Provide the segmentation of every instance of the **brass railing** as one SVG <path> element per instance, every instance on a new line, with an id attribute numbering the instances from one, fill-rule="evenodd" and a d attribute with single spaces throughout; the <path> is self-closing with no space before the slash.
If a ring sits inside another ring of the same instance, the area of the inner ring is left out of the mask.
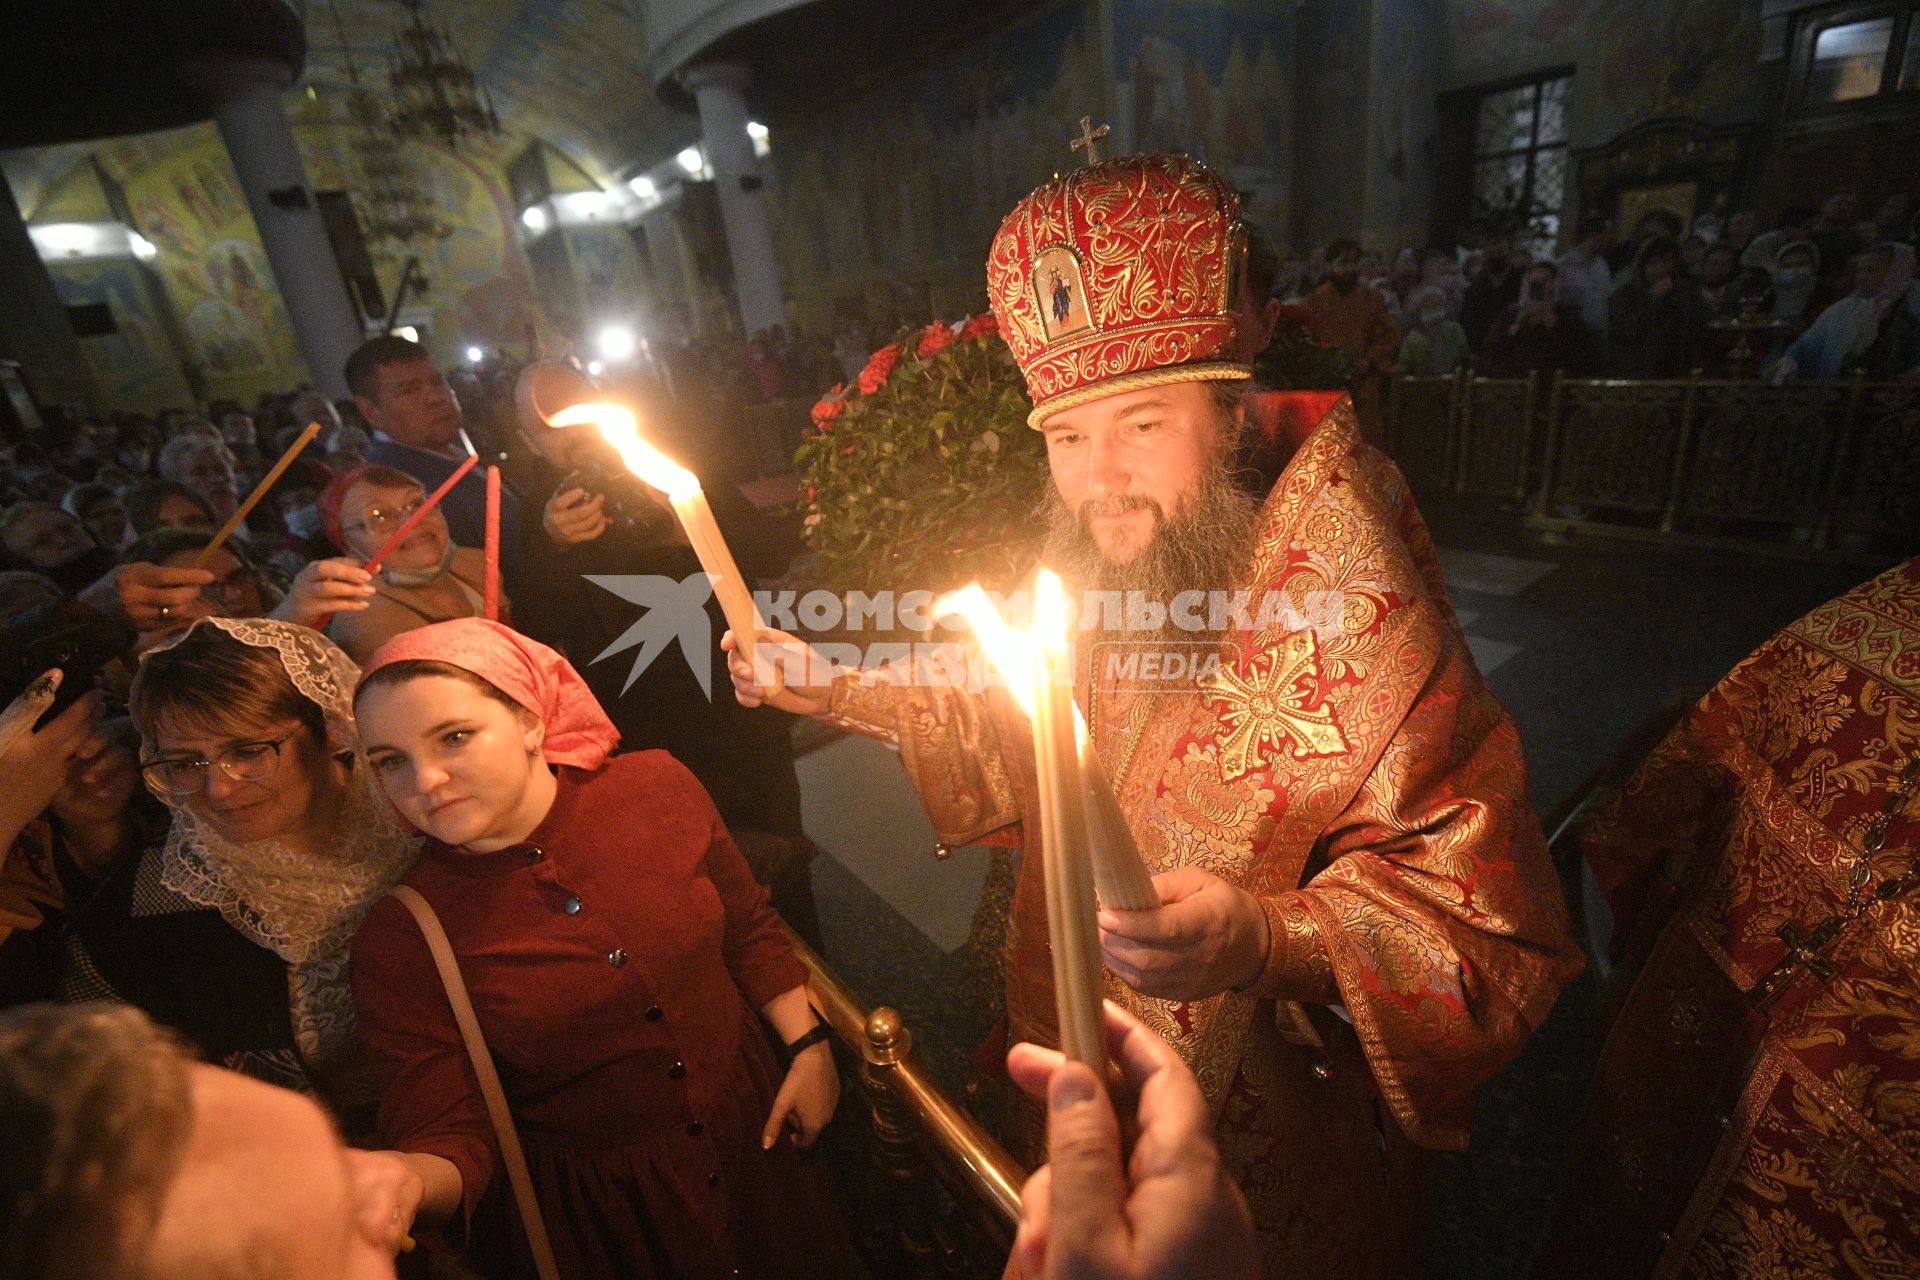
<path id="1" fill-rule="evenodd" d="M 862 1062 L 857 1078 L 872 1110 L 873 1158 L 899 1225 L 899 1242 L 920 1275 L 953 1275 L 966 1246 L 954 1238 L 924 1185 L 928 1172 L 939 1180 L 993 1262 L 995 1275 L 1011 1244 L 1019 1214 L 1019 1193 L 1027 1174 L 973 1118 L 950 1101 L 911 1056 L 912 1036 L 895 1010 L 884 1006 L 869 1011 L 824 961 L 792 933 L 788 936 L 809 972 L 810 1002 L 834 1033 Z"/>
<path id="2" fill-rule="evenodd" d="M 1734 545 L 1798 555 L 1869 555 L 1913 549 L 1920 540 L 1920 386 L 1902 383 L 1802 382 L 1774 388 L 1758 382 L 1700 378 L 1654 381 L 1554 378 L 1490 379 L 1463 372 L 1455 376 L 1396 379 L 1388 403 L 1388 446 L 1418 494 L 1447 493 L 1499 498 L 1522 506 L 1533 526 Z"/>

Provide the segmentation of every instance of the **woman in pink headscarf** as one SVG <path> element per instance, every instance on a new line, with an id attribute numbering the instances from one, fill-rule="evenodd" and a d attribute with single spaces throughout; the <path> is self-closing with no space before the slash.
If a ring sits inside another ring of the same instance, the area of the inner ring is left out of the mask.
<path id="1" fill-rule="evenodd" d="M 559 654 L 496 623 L 469 618 L 408 631 L 371 655 L 355 697 L 366 757 L 395 808 L 431 840 L 406 883 L 429 902 L 448 935 L 524 1146 L 537 1202 L 562 1276 L 832 1277 L 844 1273 L 838 1214 L 808 1147 L 836 1108 L 839 1081 L 825 1034 L 807 1003 L 804 969 L 705 792 L 685 768 L 659 750 L 609 758 L 618 734 L 577 673 Z M 532 1259 L 460 1033 L 418 924 L 396 900 L 371 910 L 352 947 L 352 985 L 362 1033 L 384 1080 L 379 1130 L 409 1171 L 393 1188 L 393 1212 L 435 1227 L 486 1274 L 532 1275 Z M 788 1049 L 782 1072 L 767 1027 Z"/>

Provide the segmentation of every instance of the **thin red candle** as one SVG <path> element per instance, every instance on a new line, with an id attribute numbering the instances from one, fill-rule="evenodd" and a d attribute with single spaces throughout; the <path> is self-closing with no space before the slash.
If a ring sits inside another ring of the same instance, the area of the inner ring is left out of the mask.
<path id="1" fill-rule="evenodd" d="M 484 617 L 490 621 L 499 621 L 500 579 L 500 536 L 501 474 L 498 466 L 489 465 L 486 472 L 485 561 L 484 590 Z"/>
<path id="2" fill-rule="evenodd" d="M 453 472 L 400 527 L 364 566 L 369 574 L 377 573 L 385 559 L 442 500 L 452 489 L 478 462 L 477 456 L 468 456 Z"/>

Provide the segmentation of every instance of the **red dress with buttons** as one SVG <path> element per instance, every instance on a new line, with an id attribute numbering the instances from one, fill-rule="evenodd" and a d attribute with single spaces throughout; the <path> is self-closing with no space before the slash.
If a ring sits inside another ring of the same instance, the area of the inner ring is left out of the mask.
<path id="1" fill-rule="evenodd" d="M 822 1169 L 784 1138 L 762 1152 L 759 1138 L 783 1075 L 756 1009 L 807 977 L 700 783 L 664 751 L 615 757 L 597 771 L 560 768 L 555 805 L 527 841 L 490 854 L 469 854 L 434 842 L 406 880 L 434 907 L 452 943 L 515 1118 L 563 1277 L 830 1277 L 845 1272 L 840 1220 Z M 384 899 L 369 914 L 353 945 L 352 982 L 360 1028 L 382 1076 L 381 1139 L 395 1149 L 440 1155 L 458 1166 L 466 1186 L 463 1207 L 445 1233 L 470 1264 L 500 1275 L 532 1275 L 531 1263 L 477 1085 L 425 941 L 401 905 Z"/>

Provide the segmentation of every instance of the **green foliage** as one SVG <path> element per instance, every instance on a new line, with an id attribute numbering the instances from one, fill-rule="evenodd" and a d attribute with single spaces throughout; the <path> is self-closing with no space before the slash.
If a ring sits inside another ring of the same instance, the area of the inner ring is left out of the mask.
<path id="1" fill-rule="evenodd" d="M 908 331 L 874 357 L 857 386 L 828 393 L 812 411 L 818 431 L 796 453 L 806 481 L 806 536 L 834 590 L 949 590 L 976 580 L 994 589 L 1007 589 L 1030 572 L 1042 530 L 1036 511 L 1047 477 L 1043 438 L 1025 422 L 1032 405 L 1012 355 L 987 315 L 968 322 L 955 339 L 946 325 Z"/>

